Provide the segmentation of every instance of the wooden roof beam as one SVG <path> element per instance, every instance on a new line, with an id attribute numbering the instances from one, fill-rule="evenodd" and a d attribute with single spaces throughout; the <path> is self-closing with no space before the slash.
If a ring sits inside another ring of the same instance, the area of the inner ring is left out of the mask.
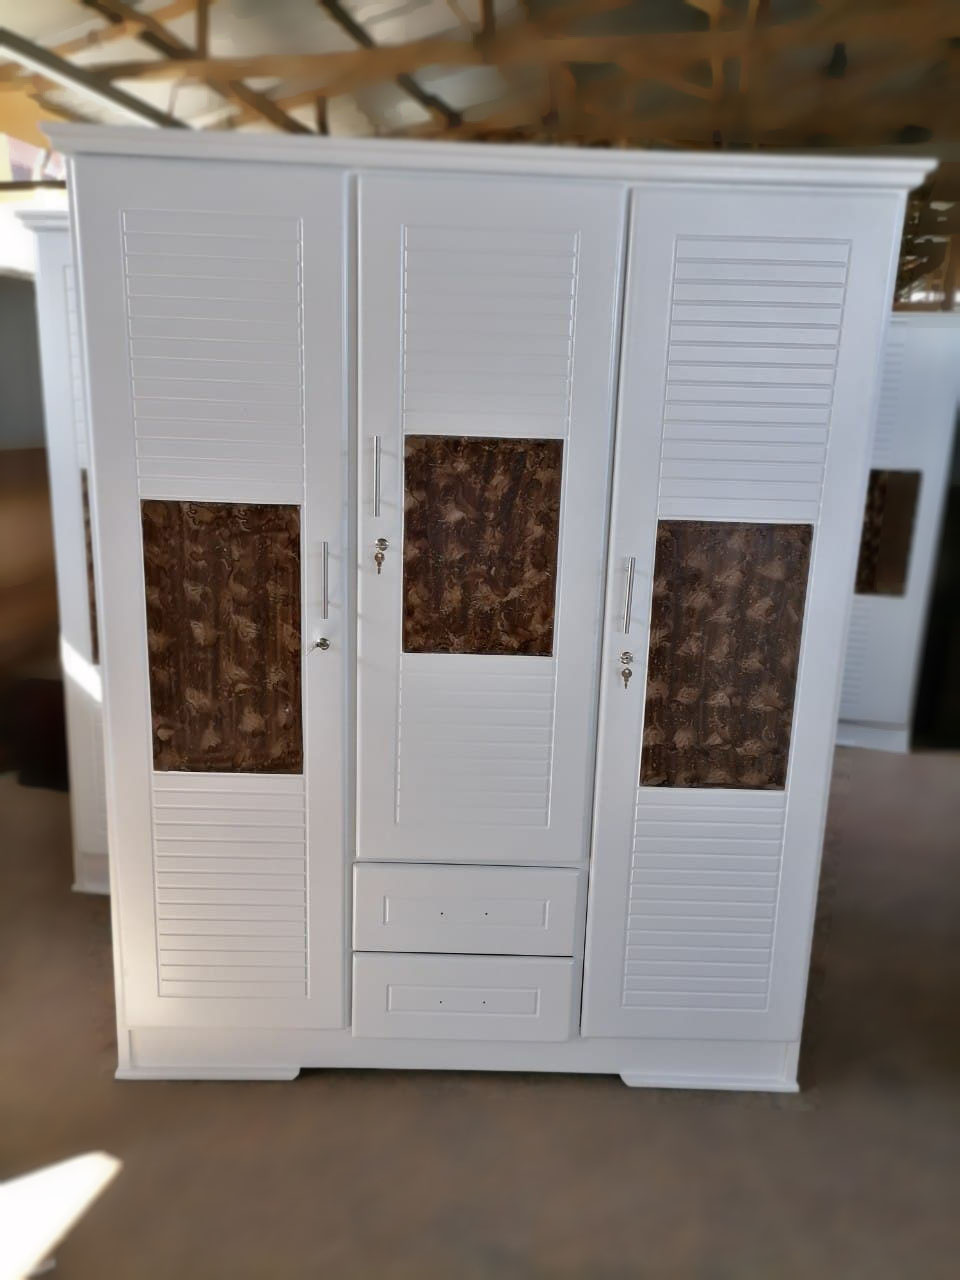
<path id="1" fill-rule="evenodd" d="M 453 68 L 487 63 L 504 66 L 612 63 L 639 77 L 661 79 L 664 72 L 683 74 L 692 64 L 747 54 L 755 60 L 794 48 L 830 47 L 836 42 L 861 40 L 873 46 L 889 45 L 921 52 L 942 44 L 957 33 L 956 5 L 950 0 L 916 0 L 909 8 L 864 12 L 839 12 L 827 22 L 823 16 L 730 29 L 609 36 L 543 34 L 530 24 L 498 30 L 492 43 L 481 51 L 474 42 L 447 37 L 435 37 L 397 45 L 367 45 L 358 50 L 304 54 L 271 54 L 225 59 L 182 59 L 182 71 L 198 77 L 217 76 L 338 77 L 338 92 L 348 91 L 346 87 L 411 74 L 429 64 Z M 179 72 L 175 64 L 133 62 L 101 67 L 101 73 L 112 78 L 169 78 Z M 325 7 L 340 0 L 319 0 Z"/>
<path id="2" fill-rule="evenodd" d="M 98 78 L 89 71 L 69 62 L 39 45 L 27 40 L 13 32 L 0 28 L 0 52 L 52 80 L 59 85 L 85 93 L 140 121 L 163 127 L 184 127 L 183 122 L 168 114 Z"/>
<path id="3" fill-rule="evenodd" d="M 111 23 L 124 23 L 139 28 L 136 32 L 137 38 L 162 54 L 174 71 L 180 70 L 180 64 L 196 60 L 197 51 L 166 28 L 151 14 L 142 13 L 122 0 L 80 0 L 81 4 L 95 11 Z M 288 114 L 268 97 L 244 84 L 241 78 L 204 75 L 201 81 L 217 92 L 241 104 L 280 129 L 293 133 L 312 133 L 309 128 Z M 100 67 L 99 74 L 103 77 L 105 69 Z"/>
<path id="4" fill-rule="evenodd" d="M 395 84 L 427 110 L 429 114 L 441 117 L 449 127 L 455 127 L 461 123 L 462 115 L 439 97 L 425 90 L 408 73 L 402 72 L 394 77 Z M 352 17 L 338 0 L 318 0 L 320 7 L 364 49 L 371 50 L 377 47 L 376 43 L 366 30 Z"/>

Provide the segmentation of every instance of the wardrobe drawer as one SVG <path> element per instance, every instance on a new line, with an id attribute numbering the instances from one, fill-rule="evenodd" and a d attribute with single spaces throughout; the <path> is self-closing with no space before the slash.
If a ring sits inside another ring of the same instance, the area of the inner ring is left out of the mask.
<path id="1" fill-rule="evenodd" d="M 572 959 L 549 958 L 359 953 L 354 955 L 353 1032 L 357 1036 L 437 1039 L 514 1040 L 560 1041 L 570 1037 L 574 1024 L 574 1008 L 579 968 Z"/>
<path id="2" fill-rule="evenodd" d="M 359 951 L 399 951 L 571 956 L 574 950 L 580 872 L 572 869 L 362 863 L 355 866 L 354 901 L 354 948 Z"/>

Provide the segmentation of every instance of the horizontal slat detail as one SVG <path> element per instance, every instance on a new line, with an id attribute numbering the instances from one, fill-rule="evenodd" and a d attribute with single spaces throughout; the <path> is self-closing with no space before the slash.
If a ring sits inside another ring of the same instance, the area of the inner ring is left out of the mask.
<path id="1" fill-rule="evenodd" d="M 406 822 L 425 820 L 476 825 L 544 827 L 549 821 L 550 791 L 555 696 L 555 669 L 553 659 L 443 655 L 404 655 L 401 663 L 396 812 Z"/>
<path id="2" fill-rule="evenodd" d="M 629 991 L 624 993 L 623 1006 L 629 1008 L 703 1009 L 712 1011 L 735 1010 L 765 1010 L 767 1003 L 767 995 L 753 995 L 709 993 L 694 993 L 674 991 Z"/>
<path id="3" fill-rule="evenodd" d="M 679 789 L 639 787 L 637 795 L 622 990 L 622 1005 L 633 1008 L 762 1008 L 766 1006 L 780 878 L 785 801 L 783 792 L 747 792 L 730 789 Z"/>
<path id="4" fill-rule="evenodd" d="M 836 242 L 705 239 L 683 236 L 676 243 L 672 313 L 665 388 L 659 515 L 668 518 L 817 521 L 829 430 L 846 276 L 846 247 Z M 723 256 L 711 257 L 711 248 L 722 246 Z M 809 255 L 821 251 L 829 256 L 821 260 Z"/>
<path id="5" fill-rule="evenodd" d="M 299 504 L 303 499 L 303 488 L 301 484 L 286 484 L 275 482 L 259 482 L 253 479 L 235 479 L 219 481 L 178 477 L 150 476 L 141 474 L 139 489 L 142 499 L 167 499 L 179 501 L 274 504 Z"/>
<path id="6" fill-rule="evenodd" d="M 248 978 L 229 981 L 219 981 L 211 978 L 179 980 L 162 975 L 159 986 L 160 996 L 193 999 L 243 1000 L 260 999 L 273 1001 L 303 998 L 305 987 L 303 977 L 288 981 L 277 979 L 259 981 Z"/>
<path id="7" fill-rule="evenodd" d="M 772 264 L 795 263 L 814 263 L 846 265 L 849 255 L 849 242 L 842 240 L 813 239 L 803 240 L 794 238 L 716 237 L 685 235 L 678 239 L 676 256 L 678 261 L 715 261 L 745 263 L 767 262 Z"/>
<path id="8" fill-rule="evenodd" d="M 700 321 L 674 321 L 671 327 L 671 351 L 679 343 L 709 344 L 710 348 L 721 348 L 743 344 L 760 344 L 771 347 L 787 346 L 805 354 L 811 350 L 836 352 L 837 326 L 814 325 L 806 317 L 795 317 L 796 323 L 786 322 L 779 326 L 755 317 L 739 324 L 719 323 L 717 316 L 709 316 Z"/>
<path id="9" fill-rule="evenodd" d="M 175 903 L 158 906 L 158 919 L 163 927 L 164 922 L 223 922 L 244 923 L 252 921 L 265 924 L 284 923 L 296 923 L 299 930 L 303 931 L 306 915 L 305 903 L 300 903 L 292 906 L 232 903 L 224 905 L 206 903 L 198 904 Z"/>
<path id="10" fill-rule="evenodd" d="M 191 500 L 299 503 L 303 495 L 302 407 L 303 385 L 300 227 L 298 219 L 286 216 L 129 210 L 124 215 L 124 257 L 135 434 L 141 497 Z M 224 429 L 196 429 L 205 421 L 232 424 Z M 175 447 L 165 443 L 171 439 L 184 441 Z M 176 431 L 176 422 L 190 425 Z"/>
<path id="11" fill-rule="evenodd" d="M 223 259 L 232 263 L 242 261 L 247 263 L 266 262 L 297 262 L 297 247 L 294 227 L 292 221 L 287 236 L 280 240 L 247 235 L 204 234 L 192 235 L 187 233 L 127 231 L 124 240 L 126 252 L 131 256 L 146 255 L 153 258 L 168 255 L 195 257 L 211 260 Z"/>
<path id="12" fill-rule="evenodd" d="M 267 946 L 269 949 L 302 951 L 303 920 L 245 919 L 165 919 L 160 921 L 158 932 L 161 946 L 211 947 L 225 949 Z"/>
<path id="13" fill-rule="evenodd" d="M 701 260 L 688 260 L 678 258 L 675 280 L 685 282 L 695 281 L 718 282 L 725 281 L 811 285 L 841 285 L 845 284 L 846 270 L 845 263 L 822 265 L 804 261 L 784 262 Z"/>
<path id="14" fill-rule="evenodd" d="M 121 216 L 125 234 L 146 232 L 179 235 L 213 236 L 217 239 L 252 238 L 259 242 L 275 240 L 288 242 L 298 237 L 298 222 L 296 218 L 270 214 L 225 213 L 221 211 L 196 212 L 126 209 Z"/>
<path id="15" fill-rule="evenodd" d="M 464 262 L 465 248 L 468 255 L 495 255 L 494 266 L 499 259 L 499 255 L 514 253 L 527 260 L 540 257 L 570 257 L 576 252 L 577 238 L 575 233 L 502 227 L 496 228 L 472 227 L 467 230 L 460 226 L 428 226 L 409 224 L 404 228 L 404 240 L 406 251 L 420 255 L 431 254 L 453 254 L 458 262 Z"/>
<path id="16" fill-rule="evenodd" d="M 237 948 L 217 949 L 202 946 L 195 949 L 168 946 L 169 939 L 165 939 L 159 952 L 161 965 L 177 968 L 186 967 L 208 969 L 212 967 L 237 972 L 236 959 L 239 953 Z M 269 950 L 259 946 L 247 948 L 244 953 L 247 961 L 245 968 L 284 970 L 280 977 L 285 979 L 296 977 L 301 965 L 296 964 L 297 956 L 289 950 Z M 173 977 L 177 975 L 170 971 L 169 976 Z M 267 977 L 274 977 L 272 972 Z"/>
<path id="17" fill-rule="evenodd" d="M 526 229 L 426 228 L 408 225 L 404 230 L 402 405 L 404 429 L 409 432 L 455 431 L 462 434 L 525 434 L 555 437 L 566 433 L 570 409 L 571 342 L 578 269 L 576 234 L 533 235 Z M 491 351 L 499 352 L 509 363 L 488 364 Z"/>
<path id="18" fill-rule="evenodd" d="M 155 884 L 160 996 L 246 999 L 263 997 L 268 985 L 276 998 L 303 998 L 307 993 L 307 882 L 304 778 L 299 775 L 192 774 L 171 772 L 152 775 Z"/>
<path id="19" fill-rule="evenodd" d="M 671 365 L 683 369 L 701 364 L 713 369 L 722 369 L 728 361 L 740 367 L 761 370 L 771 367 L 814 370 L 823 375 L 824 371 L 835 368 L 837 353 L 832 341 L 819 345 L 778 345 L 760 342 L 759 337 L 748 333 L 739 334 L 728 329 L 718 330 L 716 342 L 690 341 L 681 331 L 684 326 L 674 326 L 675 338 L 667 351 Z"/>

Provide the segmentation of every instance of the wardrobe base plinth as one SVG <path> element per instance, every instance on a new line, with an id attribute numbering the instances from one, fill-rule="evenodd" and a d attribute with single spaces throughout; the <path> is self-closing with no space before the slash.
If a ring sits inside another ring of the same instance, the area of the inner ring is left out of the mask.
<path id="1" fill-rule="evenodd" d="M 166 1079 L 293 1079 L 301 1069 L 361 1069 L 599 1074 L 619 1076 L 629 1087 L 719 1089 L 765 1092 L 796 1092 L 797 1042 L 757 1041 L 578 1038 L 563 1042 L 454 1041 L 370 1038 L 355 1036 L 350 1029 L 322 1030 L 140 1028 L 129 1031 L 130 1061 L 116 1072 L 121 1080 Z"/>
<path id="2" fill-rule="evenodd" d="M 273 1081 L 293 1081 L 300 1073 L 300 1066 L 261 1067 L 229 1066 L 225 1065 L 209 1066 L 169 1066 L 157 1067 L 145 1066 L 118 1068 L 115 1072 L 115 1078 L 122 1081 L 167 1080 Z"/>
<path id="3" fill-rule="evenodd" d="M 839 746 L 871 749 L 902 754 L 910 753 L 910 729 L 905 726 L 896 726 L 872 724 L 842 720 L 838 723 L 837 742 Z"/>

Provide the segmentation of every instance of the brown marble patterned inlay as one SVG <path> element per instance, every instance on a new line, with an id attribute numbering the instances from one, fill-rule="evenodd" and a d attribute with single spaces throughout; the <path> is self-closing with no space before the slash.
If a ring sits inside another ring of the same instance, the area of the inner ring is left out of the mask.
<path id="1" fill-rule="evenodd" d="M 86 560 L 89 619 L 91 642 L 91 662 L 96 666 L 99 662 L 99 644 L 92 539 L 92 529 L 89 490 L 88 473 L 86 469 L 81 469 L 81 488 Z"/>
<path id="2" fill-rule="evenodd" d="M 545 656 L 552 655 L 563 454 L 560 440 L 411 436 L 405 438 L 405 504 L 403 594 L 403 648 L 410 653 L 456 653 Z"/>
<path id="3" fill-rule="evenodd" d="M 666 520 L 658 525 L 651 624 L 641 783 L 648 786 L 783 789 L 785 781 L 812 533 L 810 525 L 753 524 Z"/>
<path id="4" fill-rule="evenodd" d="M 901 596 L 905 593 L 910 552 L 921 478 L 920 473 L 915 471 L 872 470 L 870 474 L 856 577 L 856 593 Z"/>
<path id="5" fill-rule="evenodd" d="M 154 758 L 157 770 L 284 772 L 302 772 L 300 645 L 300 544 L 299 509 L 295 506 L 150 501 L 142 502 L 142 515 Z"/>

